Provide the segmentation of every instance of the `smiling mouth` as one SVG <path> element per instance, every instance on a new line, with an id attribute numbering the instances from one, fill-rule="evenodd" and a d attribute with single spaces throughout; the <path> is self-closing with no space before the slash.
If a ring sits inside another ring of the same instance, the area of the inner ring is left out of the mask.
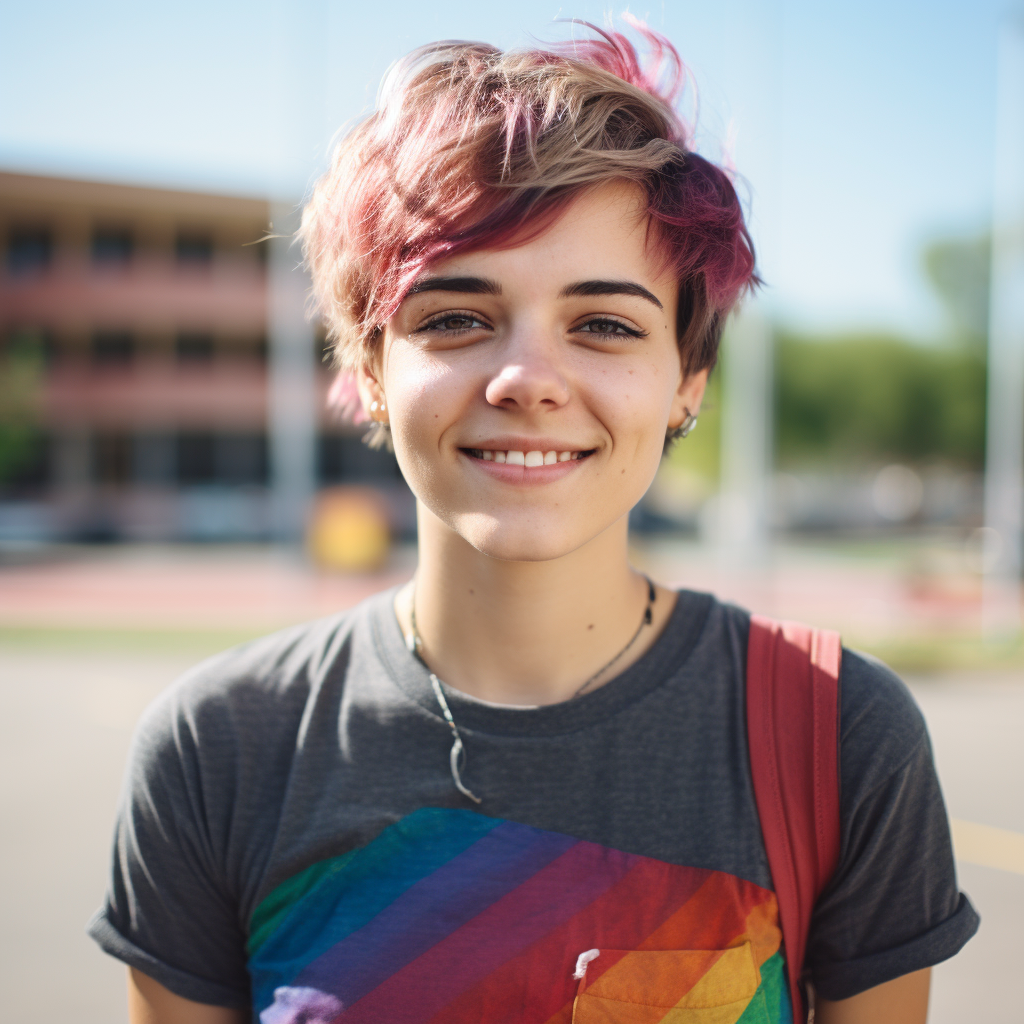
<path id="1" fill-rule="evenodd" d="M 485 461 L 491 461 L 501 464 L 517 465 L 531 468 L 555 464 L 561 462 L 578 461 L 592 455 L 597 449 L 578 451 L 527 451 L 464 448 L 459 449 L 470 457 Z"/>

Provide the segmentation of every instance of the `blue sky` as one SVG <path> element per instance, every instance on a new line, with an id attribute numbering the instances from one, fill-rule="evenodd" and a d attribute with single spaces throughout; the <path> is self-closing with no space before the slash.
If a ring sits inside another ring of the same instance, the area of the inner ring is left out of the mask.
<path id="1" fill-rule="evenodd" d="M 992 177 L 996 32 L 1008 0 L 663 0 L 632 11 L 671 37 L 694 72 L 700 91 L 702 149 L 714 157 L 718 142 L 732 137 L 735 163 L 749 183 L 753 226 L 769 288 L 763 300 L 777 317 L 794 325 L 831 331 L 859 327 L 891 329 L 925 337 L 942 331 L 941 312 L 920 272 L 920 247 L 936 235 L 981 230 L 988 218 Z M 369 109 L 386 66 L 411 47 L 437 38 L 477 38 L 506 46 L 567 33 L 551 19 L 573 16 L 603 23 L 611 6 L 586 1 L 567 5 L 545 0 L 351 3 L 335 0 L 222 0 L 133 3 L 0 0 L 0 168 L 224 191 L 300 194 L 322 165 L 334 130 Z"/>

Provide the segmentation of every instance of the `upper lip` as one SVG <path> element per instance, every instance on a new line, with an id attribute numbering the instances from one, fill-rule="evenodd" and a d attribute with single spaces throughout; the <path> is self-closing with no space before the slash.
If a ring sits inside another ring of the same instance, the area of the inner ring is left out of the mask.
<path id="1" fill-rule="evenodd" d="M 524 452 L 537 451 L 545 452 L 552 451 L 560 452 L 567 451 L 590 451 L 594 446 L 581 445 L 551 438 L 503 435 L 497 437 L 460 445 L 462 448 L 499 451 L 520 451 Z"/>

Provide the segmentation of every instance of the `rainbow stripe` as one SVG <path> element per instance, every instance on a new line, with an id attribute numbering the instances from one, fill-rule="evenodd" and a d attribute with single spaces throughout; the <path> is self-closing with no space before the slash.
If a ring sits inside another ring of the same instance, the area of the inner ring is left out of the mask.
<path id="1" fill-rule="evenodd" d="M 683 867 L 468 811 L 425 808 L 388 827 L 368 846 L 314 865 L 277 887 L 252 914 L 248 949 L 254 1007 L 262 1024 L 513 1024 L 612 1024 L 767 1024 L 791 1020 L 774 893 L 723 872 Z M 580 952 L 600 949 L 581 982 L 572 977 Z"/>

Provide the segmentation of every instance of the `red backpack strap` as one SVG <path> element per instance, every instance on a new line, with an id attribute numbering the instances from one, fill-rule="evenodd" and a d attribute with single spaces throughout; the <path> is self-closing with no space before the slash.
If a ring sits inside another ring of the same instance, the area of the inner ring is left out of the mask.
<path id="1" fill-rule="evenodd" d="M 795 1022 L 807 1020 L 800 978 L 814 903 L 837 867 L 840 845 L 838 702 L 841 645 L 838 633 L 752 615 L 750 626 L 747 667 L 747 730 L 755 797 L 778 906 Z"/>

